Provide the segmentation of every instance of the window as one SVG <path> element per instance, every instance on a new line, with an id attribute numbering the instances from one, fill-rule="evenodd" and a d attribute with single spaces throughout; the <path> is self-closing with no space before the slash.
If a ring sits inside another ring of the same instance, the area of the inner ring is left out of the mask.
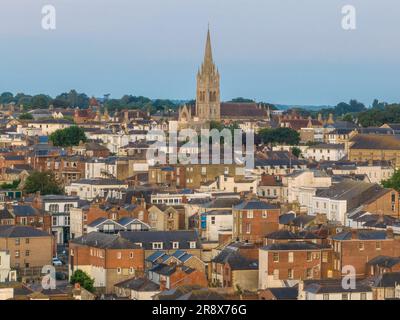
<path id="1" fill-rule="evenodd" d="M 15 245 L 20 245 L 20 240 L 21 239 L 17 238 L 15 240 Z"/>
<path id="2" fill-rule="evenodd" d="M 376 242 L 375 246 L 376 248 L 376 250 L 381 250 L 381 242 Z"/>
<path id="3" fill-rule="evenodd" d="M 194 241 L 190 241 L 190 247 L 191 249 L 195 249 L 196 247 L 196 242 Z"/>
<path id="4" fill-rule="evenodd" d="M 30 243 L 30 239 L 29 238 L 25 238 L 25 243 L 28 244 Z"/>
<path id="5" fill-rule="evenodd" d="M 312 278 L 312 269 L 311 268 L 307 268 L 306 271 L 306 278 L 308 279 Z"/>
<path id="6" fill-rule="evenodd" d="M 329 300 L 329 294 L 323 294 L 323 300 Z"/>
<path id="7" fill-rule="evenodd" d="M 323 263 L 327 263 L 328 261 L 328 252 L 323 252 L 322 255 L 322 261 Z"/>
<path id="8" fill-rule="evenodd" d="M 359 251 L 363 251 L 364 249 L 364 243 L 363 242 L 359 242 L 358 249 L 359 247 Z"/>
<path id="9" fill-rule="evenodd" d="M 130 274 L 134 274 L 134 268 L 132 267 L 131 266 L 129 270 Z"/>
<path id="10" fill-rule="evenodd" d="M 263 219 L 267 218 L 267 213 L 268 212 L 264 211 L 262 213 L 262 218 L 265 218 Z"/>
<path id="11" fill-rule="evenodd" d="M 251 233 L 251 224 L 250 223 L 246 223 L 246 233 L 249 234 Z"/>
<path id="12" fill-rule="evenodd" d="M 117 252 L 117 259 L 121 259 L 122 257 L 122 253 L 121 252 Z"/>
<path id="13" fill-rule="evenodd" d="M 312 253 L 311 252 L 307 252 L 307 261 L 312 261 Z"/>
<path id="14" fill-rule="evenodd" d="M 211 219 L 211 224 L 214 225 L 215 225 L 215 216 L 212 216 Z"/>
<path id="15" fill-rule="evenodd" d="M 15 252 L 15 258 L 19 258 L 20 256 L 20 252 L 21 251 L 17 250 Z"/>
<path id="16" fill-rule="evenodd" d="M 117 269 L 117 274 L 121 274 L 122 272 L 121 268 L 119 266 Z"/>
<path id="17" fill-rule="evenodd" d="M 130 252 L 130 259 L 133 259 L 134 257 L 134 253 L 132 252 Z"/>
<path id="18" fill-rule="evenodd" d="M 153 242 L 152 245 L 153 250 L 158 250 L 163 249 L 163 243 L 161 242 Z"/>
<path id="19" fill-rule="evenodd" d="M 28 250 L 25 251 L 25 256 L 30 256 L 30 251 Z"/>
<path id="20" fill-rule="evenodd" d="M 253 211 L 248 211 L 247 214 L 247 218 L 252 219 L 253 217 Z"/>
<path id="21" fill-rule="evenodd" d="M 293 269 L 288 269 L 288 279 L 293 279 L 294 275 L 293 274 Z"/>
<path id="22" fill-rule="evenodd" d="M 347 293 L 343 293 L 342 296 L 342 300 L 348 300 L 348 294 Z"/>
<path id="23" fill-rule="evenodd" d="M 279 270 L 278 269 L 274 269 L 273 274 L 273 279 L 275 280 L 279 280 Z"/>
<path id="24" fill-rule="evenodd" d="M 173 242 L 172 245 L 173 249 L 179 249 L 179 242 Z"/>
<path id="25" fill-rule="evenodd" d="M 279 262 L 279 253 L 275 253 L 277 252 L 273 253 L 273 262 Z"/>
<path id="26" fill-rule="evenodd" d="M 294 261 L 294 253 L 293 252 L 289 252 L 288 255 L 288 262 L 291 263 Z"/>

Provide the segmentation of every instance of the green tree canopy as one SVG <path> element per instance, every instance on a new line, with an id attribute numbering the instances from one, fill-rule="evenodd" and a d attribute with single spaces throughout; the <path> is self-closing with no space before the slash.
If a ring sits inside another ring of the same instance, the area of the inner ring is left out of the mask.
<path id="1" fill-rule="evenodd" d="M 28 113 L 22 113 L 19 117 L 20 120 L 32 120 L 33 118 L 32 114 Z"/>
<path id="2" fill-rule="evenodd" d="M 294 145 L 298 145 L 300 141 L 300 136 L 298 132 L 290 128 L 286 128 L 282 127 L 283 128 L 269 129 L 264 129 L 260 130 L 259 135 L 260 136 L 263 143 L 268 144 L 281 144 Z"/>
<path id="3" fill-rule="evenodd" d="M 298 158 L 300 157 L 301 153 L 301 149 L 297 147 L 293 147 L 292 149 L 291 147 L 291 151 L 294 156 Z"/>
<path id="4" fill-rule="evenodd" d="M 86 136 L 83 129 L 77 126 L 71 126 L 71 127 L 63 129 L 58 130 L 51 134 L 49 138 L 52 142 L 54 146 L 59 146 L 63 147 L 74 146 L 79 145 L 80 142 L 86 142 L 87 140 Z"/>
<path id="5" fill-rule="evenodd" d="M 35 193 L 39 191 L 42 195 L 55 194 L 62 194 L 63 190 L 59 187 L 59 183 L 56 181 L 54 173 L 49 171 L 45 172 L 33 171 L 28 177 L 25 182 L 24 192 L 28 194 Z"/>
<path id="6" fill-rule="evenodd" d="M 392 177 L 387 180 L 382 181 L 382 186 L 386 188 L 392 188 L 398 191 L 400 191 L 400 170 L 396 170 L 392 176 Z"/>
<path id="7" fill-rule="evenodd" d="M 75 284 L 78 283 L 84 288 L 90 292 L 93 292 L 94 290 L 94 279 L 90 278 L 90 276 L 82 270 L 78 269 L 71 275 L 70 282 L 71 284 Z"/>

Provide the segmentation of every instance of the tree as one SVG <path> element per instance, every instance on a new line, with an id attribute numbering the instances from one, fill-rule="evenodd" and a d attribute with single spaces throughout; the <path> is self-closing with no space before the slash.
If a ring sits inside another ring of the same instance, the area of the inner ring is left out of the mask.
<path id="1" fill-rule="evenodd" d="M 241 103 L 254 103 L 255 101 L 251 99 L 240 97 L 236 98 L 235 98 L 228 102 Z"/>
<path id="2" fill-rule="evenodd" d="M 59 183 L 56 181 L 54 173 L 49 171 L 45 172 L 34 171 L 26 179 L 24 188 L 24 192 L 28 194 L 35 193 L 39 191 L 42 195 L 55 194 L 62 194 L 63 190 L 59 187 Z"/>
<path id="3" fill-rule="evenodd" d="M 39 94 L 32 97 L 31 103 L 33 108 L 48 108 L 52 101 L 51 97 L 43 94 Z"/>
<path id="4" fill-rule="evenodd" d="M 28 113 L 22 113 L 19 117 L 20 120 L 32 120 L 33 118 L 32 114 Z"/>
<path id="5" fill-rule="evenodd" d="M 2 189 L 11 190 L 17 190 L 19 185 L 21 181 L 19 180 L 15 180 L 11 183 L 5 183 L 1 184 L 0 188 Z"/>
<path id="6" fill-rule="evenodd" d="M 396 170 L 392 176 L 392 177 L 387 180 L 382 181 L 382 186 L 386 188 L 392 188 L 396 190 L 396 191 L 400 191 L 400 170 Z"/>
<path id="7" fill-rule="evenodd" d="M 292 154 L 296 157 L 299 158 L 301 154 L 301 149 L 297 147 L 293 147 L 291 150 Z"/>
<path id="8" fill-rule="evenodd" d="M 300 136 L 298 132 L 290 128 L 280 127 L 282 128 L 270 129 L 264 129 L 260 130 L 259 134 L 263 143 L 268 144 L 281 144 L 294 145 L 298 145 L 300 141 Z"/>
<path id="9" fill-rule="evenodd" d="M 79 145 L 80 142 L 86 142 L 87 140 L 85 133 L 83 129 L 77 126 L 71 126 L 71 127 L 63 129 L 56 130 L 55 132 L 51 134 L 49 138 L 52 142 L 54 146 L 59 146 L 63 147 L 74 146 Z"/>
<path id="10" fill-rule="evenodd" d="M 84 288 L 90 292 L 93 292 L 94 290 L 94 279 L 90 278 L 90 276 L 82 270 L 78 269 L 71 275 L 70 282 L 71 284 L 75 284 L 78 283 Z"/>
<path id="11" fill-rule="evenodd" d="M 354 122 L 354 120 L 352 114 L 348 113 L 349 114 L 344 115 L 342 119 L 344 121 L 350 122 Z"/>

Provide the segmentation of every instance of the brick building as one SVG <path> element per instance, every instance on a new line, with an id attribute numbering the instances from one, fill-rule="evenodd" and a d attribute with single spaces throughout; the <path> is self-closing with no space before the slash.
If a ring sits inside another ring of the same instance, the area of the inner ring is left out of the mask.
<path id="1" fill-rule="evenodd" d="M 291 283 L 291 287 L 303 279 L 320 279 L 332 277 L 332 249 L 328 246 L 321 245 L 310 242 L 299 242 L 278 243 L 274 243 L 260 248 L 259 255 L 259 288 L 264 289 L 274 287 L 284 287 L 286 283 Z"/>
<path id="2" fill-rule="evenodd" d="M 95 280 L 94 285 L 97 288 L 102 289 L 107 293 L 112 293 L 114 284 L 133 277 L 143 275 L 144 271 L 144 251 L 140 246 L 129 241 L 119 236 L 97 232 L 93 232 L 89 234 L 72 240 L 71 239 L 69 249 L 69 275 L 71 276 L 75 270 L 82 270 Z"/>
<path id="3" fill-rule="evenodd" d="M 248 241 L 262 244 L 266 235 L 279 229 L 279 223 L 280 207 L 276 205 L 267 203 L 259 200 L 249 200 L 234 206 L 232 211 L 233 217 L 233 239 L 236 239 L 240 241 Z"/>
<path id="4" fill-rule="evenodd" d="M 335 277 L 340 277 L 342 272 L 342 267 L 349 265 L 354 266 L 357 277 L 362 277 L 366 275 L 367 271 L 367 263 L 371 260 L 381 255 L 395 257 L 400 255 L 400 242 L 398 239 L 394 239 L 392 230 L 385 231 L 365 230 L 354 230 L 345 231 L 335 235 L 330 238 L 333 251 L 333 268 Z"/>
<path id="5" fill-rule="evenodd" d="M 33 268 L 37 267 L 40 268 L 45 265 L 51 265 L 54 251 L 54 240 L 52 236 L 45 232 L 29 226 L 15 226 L 5 225 L 0 227 L 0 250 L 8 250 L 10 254 L 10 264 L 12 268 Z"/>

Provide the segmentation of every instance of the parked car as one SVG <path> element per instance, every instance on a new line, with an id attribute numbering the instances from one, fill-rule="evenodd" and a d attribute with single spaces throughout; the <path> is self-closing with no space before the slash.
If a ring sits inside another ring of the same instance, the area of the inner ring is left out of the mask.
<path id="1" fill-rule="evenodd" d="M 52 259 L 52 262 L 53 266 L 62 266 L 63 264 L 61 260 L 59 258 L 55 257 Z"/>

